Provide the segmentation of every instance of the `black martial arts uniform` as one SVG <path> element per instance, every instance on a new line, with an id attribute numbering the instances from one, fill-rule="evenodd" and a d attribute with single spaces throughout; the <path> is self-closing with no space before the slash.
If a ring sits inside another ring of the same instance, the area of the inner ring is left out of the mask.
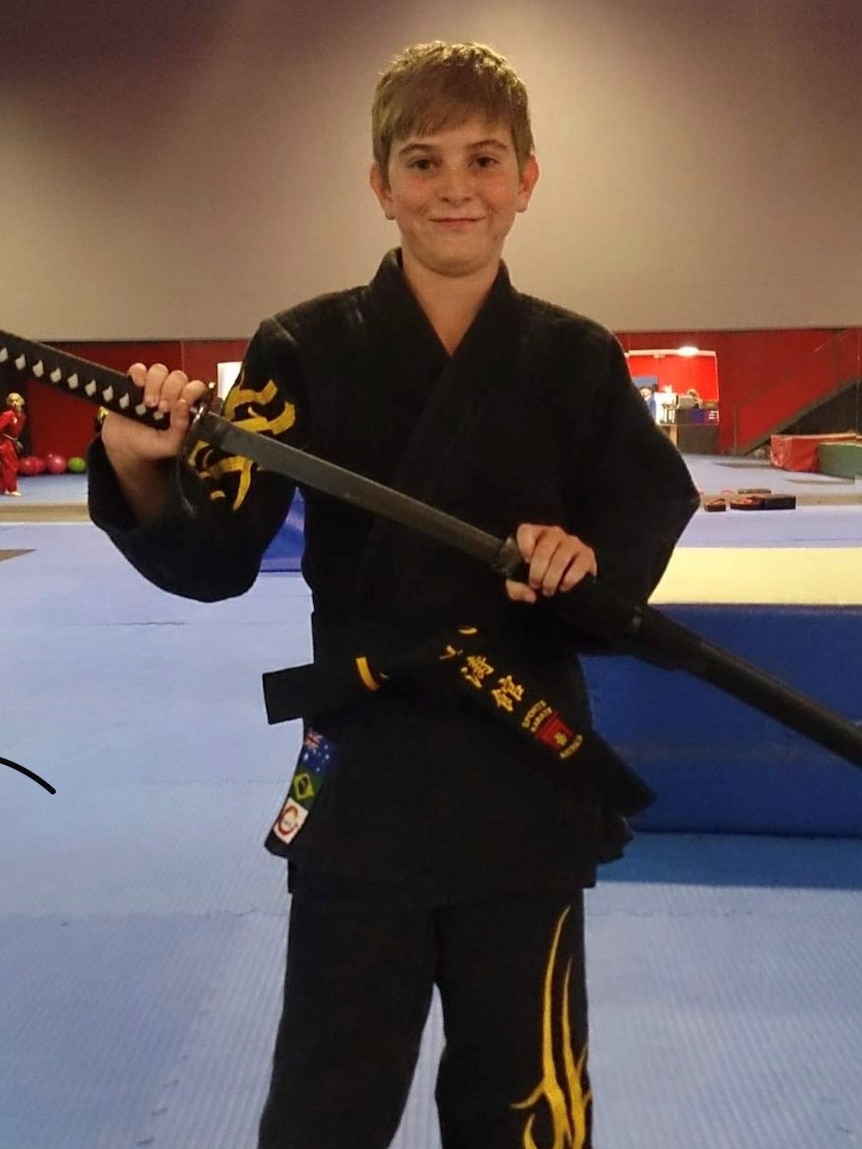
<path id="1" fill-rule="evenodd" d="M 267 1149 L 383 1149 L 396 1130 L 434 982 L 441 988 L 448 1039 L 437 1091 L 446 1148 L 504 1149 L 568 1129 L 569 1145 L 590 1146 L 581 891 L 595 882 L 597 862 L 619 855 L 625 832 L 613 789 L 604 784 L 614 756 L 590 731 L 589 702 L 576 652 L 581 635 L 546 606 L 509 602 L 498 576 L 467 556 L 307 489 L 303 572 L 312 590 L 315 661 L 324 664 L 363 652 L 390 659 L 435 635 L 475 626 L 490 644 L 472 668 L 478 680 L 498 681 L 500 708 L 510 707 L 523 678 L 554 697 L 586 741 L 564 764 L 470 698 L 470 682 L 419 669 L 343 706 L 306 716 L 306 758 L 321 767 L 300 773 L 308 793 L 301 826 L 281 814 L 266 844 L 290 859 L 294 895 L 285 1009 L 260 1144 Z M 617 341 L 598 324 L 513 290 L 504 267 L 456 353 L 450 357 L 408 288 L 394 251 L 368 286 L 312 300 L 265 321 L 253 338 L 223 413 L 242 426 L 276 436 L 405 491 L 503 538 L 524 522 L 557 524 L 595 548 L 600 580 L 642 601 L 657 583 L 698 499 L 683 461 L 646 412 Z M 170 592 L 211 602 L 250 588 L 293 495 L 291 482 L 198 443 L 189 466 L 179 464 L 172 502 L 156 522 L 136 528 L 97 442 L 90 466 L 91 515 L 144 576 Z"/>

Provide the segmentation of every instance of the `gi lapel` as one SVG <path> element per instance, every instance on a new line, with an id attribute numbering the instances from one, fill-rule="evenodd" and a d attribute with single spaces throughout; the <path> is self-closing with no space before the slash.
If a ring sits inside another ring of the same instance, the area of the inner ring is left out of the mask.
<path id="1" fill-rule="evenodd" d="M 417 359 L 422 366 L 436 364 L 440 371 L 425 395 L 416 395 L 418 409 L 413 426 L 390 478 L 390 485 L 444 509 L 453 497 L 457 498 L 460 482 L 458 459 L 467 448 L 500 388 L 515 379 L 520 332 L 517 297 L 502 266 L 488 297 L 453 356 L 448 356 L 403 278 L 400 267 L 389 265 L 371 298 L 386 307 L 386 315 L 369 316 L 369 325 L 382 321 L 396 349 L 389 342 L 387 372 L 415 373 Z M 400 585 L 409 577 L 409 553 L 429 544 L 395 524 L 376 519 L 370 533 L 355 587 L 356 596 L 382 604 L 392 601 Z M 379 330 L 377 342 L 386 345 Z"/>

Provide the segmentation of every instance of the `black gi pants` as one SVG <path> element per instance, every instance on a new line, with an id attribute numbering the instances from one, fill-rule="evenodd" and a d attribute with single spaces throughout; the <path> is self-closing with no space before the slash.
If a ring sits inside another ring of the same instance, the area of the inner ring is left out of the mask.
<path id="1" fill-rule="evenodd" d="M 277 1037 L 269 1096 L 261 1120 L 258 1149 L 387 1149 L 395 1135 L 409 1093 L 434 984 L 440 987 L 446 1042 L 437 1077 L 436 1098 L 444 1149 L 520 1149 L 555 1145 L 571 1149 L 590 1149 L 591 1101 L 587 1069 L 587 1029 L 582 894 L 523 894 L 447 900 L 384 885 L 303 872 L 293 883 L 284 1006 Z"/>

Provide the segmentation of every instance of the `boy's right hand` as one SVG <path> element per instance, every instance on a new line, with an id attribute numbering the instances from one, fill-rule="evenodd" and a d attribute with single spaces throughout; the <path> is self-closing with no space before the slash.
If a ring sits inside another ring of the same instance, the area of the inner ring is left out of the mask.
<path id="1" fill-rule="evenodd" d="M 136 420 L 110 412 L 106 416 L 101 429 L 101 439 L 107 455 L 115 467 L 132 466 L 136 464 L 151 464 L 174 458 L 181 453 L 191 421 L 191 408 L 210 391 L 208 385 L 199 380 L 190 380 L 183 371 L 170 371 L 162 364 L 156 364 L 148 368 L 142 363 L 136 363 L 129 368 L 128 375 L 143 390 L 143 400 L 147 407 L 160 410 L 167 416 L 165 429 L 156 429 Z"/>

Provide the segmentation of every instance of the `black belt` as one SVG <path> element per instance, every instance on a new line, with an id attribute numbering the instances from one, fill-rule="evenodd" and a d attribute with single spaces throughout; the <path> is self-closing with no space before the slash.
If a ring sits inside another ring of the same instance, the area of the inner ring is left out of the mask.
<path id="1" fill-rule="evenodd" d="M 269 724 L 329 713 L 371 697 L 389 682 L 427 681 L 439 675 L 447 683 L 456 683 L 460 690 L 537 747 L 561 762 L 588 763 L 591 777 L 610 806 L 626 818 L 641 811 L 655 801 L 655 792 L 592 730 L 582 730 L 566 711 L 501 645 L 482 635 L 477 628 L 466 626 L 439 633 L 399 650 L 372 654 L 329 656 L 318 662 L 263 674 L 263 689 Z"/>

